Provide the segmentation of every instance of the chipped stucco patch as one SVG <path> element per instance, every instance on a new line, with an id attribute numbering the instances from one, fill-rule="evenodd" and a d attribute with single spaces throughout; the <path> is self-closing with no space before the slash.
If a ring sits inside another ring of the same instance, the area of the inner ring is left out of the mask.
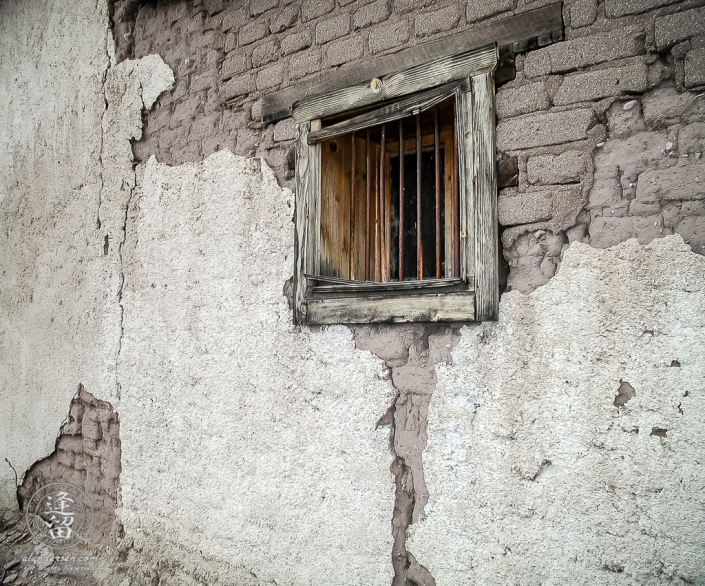
<path id="1" fill-rule="evenodd" d="M 392 579 L 390 515 L 395 502 L 386 429 L 376 429 L 376 422 L 395 397 L 381 360 L 355 347 L 350 330 L 336 326 L 317 332 L 294 328 L 282 285 L 292 272 L 292 193 L 279 187 L 271 170 L 259 159 L 246 159 L 221 150 L 201 163 L 170 167 L 151 159 L 138 173 L 138 185 L 130 206 L 124 249 L 124 334 L 118 372 L 122 396 L 120 413 L 123 456 L 121 517 L 128 537 L 148 560 L 176 559 L 195 576 L 211 571 L 209 583 L 258 583 L 351 585 L 388 585 Z"/>
<path id="2" fill-rule="evenodd" d="M 450 365 L 438 367 L 438 384 L 430 406 L 425 471 L 430 495 L 425 519 L 412 526 L 408 546 L 433 575 L 438 586 L 466 583 L 491 584 L 664 584 L 681 578 L 691 584 L 705 580 L 703 470 L 705 407 L 705 259 L 691 252 L 679 236 L 669 236 L 642 247 L 633 240 L 602 251 L 575 242 L 567 250 L 557 277 L 527 297 L 515 291 L 502 297 L 499 323 L 465 328 Z M 622 407 L 614 404 L 626 380 L 636 393 Z"/>

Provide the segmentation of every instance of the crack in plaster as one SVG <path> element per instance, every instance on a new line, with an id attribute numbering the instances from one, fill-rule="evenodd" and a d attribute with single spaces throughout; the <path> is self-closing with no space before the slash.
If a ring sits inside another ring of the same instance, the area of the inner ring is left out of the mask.
<path id="1" fill-rule="evenodd" d="M 377 423 L 377 427 L 390 426 L 389 445 L 394 457 L 390 467 L 395 480 L 395 502 L 392 518 L 393 549 L 392 556 L 394 575 L 392 586 L 435 586 L 434 577 L 405 547 L 409 526 L 424 517 L 424 509 L 429 497 L 424 476 L 422 454 L 426 446 L 426 425 L 429 405 L 436 383 L 435 364 L 450 362 L 452 349 L 460 339 L 457 329 L 440 325 L 416 324 L 401 326 L 367 326 L 354 328 L 356 347 L 368 350 L 383 360 L 396 395 L 390 406 Z"/>

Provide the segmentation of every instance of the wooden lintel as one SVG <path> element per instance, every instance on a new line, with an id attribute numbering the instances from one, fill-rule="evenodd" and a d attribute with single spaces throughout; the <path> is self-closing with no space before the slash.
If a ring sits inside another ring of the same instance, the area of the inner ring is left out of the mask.
<path id="1" fill-rule="evenodd" d="M 562 2 L 558 2 L 491 23 L 473 27 L 469 30 L 371 61 L 354 65 L 316 79 L 284 89 L 263 97 L 262 106 L 262 121 L 266 123 L 282 119 L 291 115 L 293 106 L 300 101 L 366 82 L 421 64 L 441 58 L 458 54 L 494 42 L 500 45 L 519 42 L 558 31 L 562 31 Z"/>

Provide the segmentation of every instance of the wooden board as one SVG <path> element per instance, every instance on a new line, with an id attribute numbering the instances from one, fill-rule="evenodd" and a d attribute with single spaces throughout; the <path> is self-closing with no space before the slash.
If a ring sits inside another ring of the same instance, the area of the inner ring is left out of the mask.
<path id="1" fill-rule="evenodd" d="M 497 46 L 493 43 L 467 52 L 438 59 L 434 61 L 414 66 L 381 78 L 381 89 L 374 91 L 368 81 L 302 100 L 293 108 L 292 115 L 297 122 L 317 117 L 321 118 L 385 100 L 406 95 L 436 86 L 445 84 L 470 75 L 493 70 L 497 63 Z"/>
<path id="2" fill-rule="evenodd" d="M 262 121 L 266 123 L 282 119 L 291 115 L 293 105 L 305 99 L 318 96 L 385 76 L 411 67 L 451 55 L 455 55 L 491 43 L 502 45 L 521 42 L 542 35 L 563 29 L 561 1 L 546 6 L 497 21 L 472 27 L 471 29 L 445 37 L 439 40 L 414 47 L 371 61 L 354 65 L 316 79 L 290 87 L 263 97 L 262 108 Z"/>
<path id="3" fill-rule="evenodd" d="M 412 297 L 402 296 L 394 298 L 386 297 L 369 297 L 309 299 L 305 323 L 312 324 L 369 323 L 439 322 L 460 322 L 473 321 L 475 317 L 474 306 L 474 294 L 470 292 L 439 295 L 428 295 Z"/>

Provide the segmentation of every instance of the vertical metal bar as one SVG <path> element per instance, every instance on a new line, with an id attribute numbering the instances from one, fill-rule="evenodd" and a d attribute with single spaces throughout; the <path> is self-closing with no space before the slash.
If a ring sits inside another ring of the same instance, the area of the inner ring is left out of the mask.
<path id="1" fill-rule="evenodd" d="M 381 131 L 381 142 L 379 168 L 379 185 L 378 189 L 379 205 L 379 240 L 380 270 L 382 282 L 387 282 L 387 277 L 386 262 L 385 245 L 386 241 L 385 222 L 384 179 L 384 165 L 386 142 L 386 124 L 382 124 Z"/>
<path id="2" fill-rule="evenodd" d="M 440 238 L 440 137 L 438 107 L 434 108 L 434 148 L 435 170 L 435 242 L 436 264 L 436 278 L 440 280 L 441 276 Z"/>
<path id="3" fill-rule="evenodd" d="M 351 184 L 350 189 L 350 248 L 349 252 L 350 256 L 349 269 L 349 278 L 354 281 L 355 277 L 354 265 L 355 261 L 355 199 L 354 195 L 355 191 L 355 131 L 351 135 L 351 171 L 350 180 Z"/>
<path id="4" fill-rule="evenodd" d="M 453 167 L 452 171 L 453 181 L 453 220 L 453 254 L 454 276 L 461 277 L 460 262 L 460 216 L 459 193 L 459 173 L 458 150 L 459 146 L 458 142 L 457 129 L 457 122 L 453 126 Z M 457 112 L 457 108 L 454 110 Z"/>
<path id="5" fill-rule="evenodd" d="M 421 219 L 422 212 L 421 211 L 422 168 L 422 148 L 421 125 L 421 117 L 419 113 L 416 116 L 416 142 L 417 184 L 416 188 L 417 208 L 417 221 L 416 225 L 417 239 L 417 280 L 423 279 L 423 251 L 422 242 Z"/>
<path id="6" fill-rule="evenodd" d="M 404 281 L 403 264 L 404 234 L 404 158 L 405 154 L 404 143 L 403 120 L 399 120 L 399 211 L 398 209 L 399 216 L 399 281 Z"/>
<path id="7" fill-rule="evenodd" d="M 370 130 L 367 128 L 366 137 L 366 213 L 365 236 L 365 280 L 370 280 L 370 251 L 371 247 L 370 236 L 370 230 L 371 212 L 370 208 L 371 188 L 371 167 L 370 144 Z"/>

